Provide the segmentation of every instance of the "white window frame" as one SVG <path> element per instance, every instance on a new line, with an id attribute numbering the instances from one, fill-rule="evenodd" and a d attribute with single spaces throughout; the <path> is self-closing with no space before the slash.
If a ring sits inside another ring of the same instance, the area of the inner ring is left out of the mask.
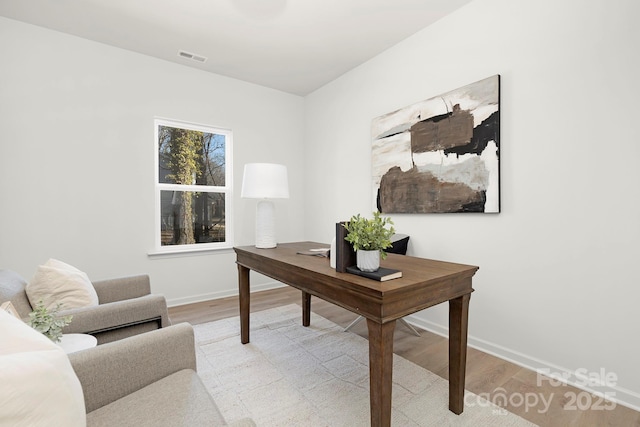
<path id="1" fill-rule="evenodd" d="M 233 146 L 233 135 L 231 130 L 217 127 L 161 118 L 154 118 L 154 159 L 155 205 L 154 213 L 155 217 L 155 248 L 149 255 L 196 252 L 229 249 L 234 247 L 233 231 L 234 227 L 233 220 Z M 160 183 L 159 174 L 159 138 L 158 131 L 160 126 L 164 126 L 217 134 L 225 136 L 225 186 L 191 185 Z M 183 191 L 225 193 L 225 241 L 221 242 L 186 244 L 178 245 L 162 245 L 161 238 L 162 227 L 161 220 L 161 191 Z"/>

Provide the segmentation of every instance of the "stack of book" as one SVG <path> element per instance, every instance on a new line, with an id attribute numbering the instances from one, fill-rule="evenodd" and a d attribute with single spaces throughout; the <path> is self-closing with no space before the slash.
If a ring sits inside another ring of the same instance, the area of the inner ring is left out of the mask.
<path id="1" fill-rule="evenodd" d="M 373 272 L 369 272 L 361 270 L 355 266 L 350 266 L 345 270 L 349 273 L 359 275 L 371 279 L 379 281 L 385 281 L 403 277 L 402 276 L 402 271 L 394 269 L 381 267 L 377 270 Z"/>

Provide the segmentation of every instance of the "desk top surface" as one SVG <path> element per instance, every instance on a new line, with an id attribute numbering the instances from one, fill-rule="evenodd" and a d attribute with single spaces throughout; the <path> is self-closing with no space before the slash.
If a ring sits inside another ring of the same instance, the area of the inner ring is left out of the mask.
<path id="1" fill-rule="evenodd" d="M 453 277 L 472 277 L 479 267 L 470 265 L 413 257 L 395 254 L 389 254 L 385 260 L 381 260 L 381 266 L 402 271 L 403 277 L 383 282 L 376 281 L 348 273 L 338 273 L 329 265 L 329 258 L 320 256 L 314 256 L 298 254 L 299 251 L 307 251 L 314 248 L 329 248 L 328 244 L 313 242 L 295 242 L 291 243 L 280 243 L 276 248 L 266 249 L 260 249 L 253 246 L 234 247 L 240 262 L 241 255 L 254 256 L 284 263 L 290 266 L 304 269 L 354 284 L 381 291 L 391 291 L 395 289 Z"/>
<path id="2" fill-rule="evenodd" d="M 347 273 L 340 273 L 330 266 L 330 260 L 326 257 L 303 255 L 296 252 L 329 246 L 318 242 L 297 242 L 280 244 L 274 249 L 259 249 L 254 246 L 234 247 L 237 257 L 236 263 L 241 267 L 253 270 L 355 312 L 379 323 L 385 323 L 437 304 L 470 294 L 473 290 L 472 285 L 472 277 L 479 268 L 474 266 L 393 254 L 389 254 L 386 260 L 381 261 L 381 266 L 401 270 L 403 277 L 382 282 Z"/>

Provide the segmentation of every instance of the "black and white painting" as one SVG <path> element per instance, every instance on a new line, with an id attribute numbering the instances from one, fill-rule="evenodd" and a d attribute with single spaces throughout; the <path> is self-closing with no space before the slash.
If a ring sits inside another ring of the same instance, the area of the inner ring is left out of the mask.
<path id="1" fill-rule="evenodd" d="M 499 153 L 500 117 L 499 104 L 500 76 L 496 75 L 376 118 L 372 121 L 372 174 L 375 205 L 381 213 L 445 213 L 468 212 L 496 213 L 500 211 Z"/>

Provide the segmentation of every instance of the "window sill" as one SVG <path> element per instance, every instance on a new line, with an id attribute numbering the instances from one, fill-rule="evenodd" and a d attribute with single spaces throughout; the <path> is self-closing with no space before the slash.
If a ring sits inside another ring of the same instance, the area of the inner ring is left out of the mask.
<path id="1" fill-rule="evenodd" d="M 192 247 L 184 248 L 172 248 L 159 250 L 157 249 L 150 251 L 147 254 L 150 259 L 173 257 L 205 255 L 212 253 L 229 253 L 233 251 L 233 247 L 231 244 L 230 246 L 218 247 L 213 248 L 209 247 L 203 248 Z"/>

